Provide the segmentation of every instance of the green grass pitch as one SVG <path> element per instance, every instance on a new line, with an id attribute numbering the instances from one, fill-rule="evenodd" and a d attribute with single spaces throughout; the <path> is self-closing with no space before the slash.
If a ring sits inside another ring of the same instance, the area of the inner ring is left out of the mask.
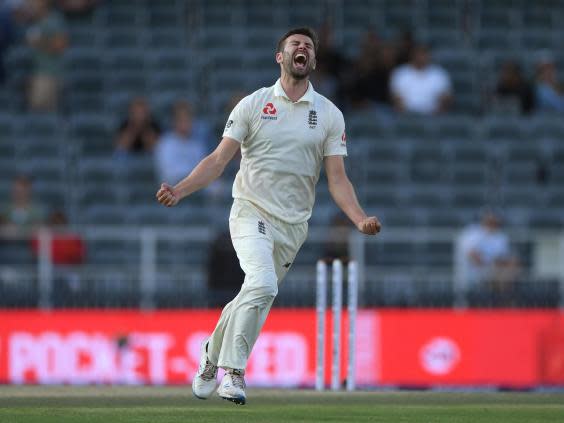
<path id="1" fill-rule="evenodd" d="M 99 422 L 108 423 L 133 422 L 137 423 L 198 422 L 373 422 L 400 423 L 535 423 L 564 422 L 564 393 L 543 394 L 527 393 L 454 393 L 432 392 L 332 392 L 318 393 L 306 390 L 281 390 L 249 389 L 247 406 L 239 406 L 215 397 L 207 401 L 197 400 L 192 396 L 190 387 L 28 387 L 0 386 L 0 423 L 30 423 Z"/>

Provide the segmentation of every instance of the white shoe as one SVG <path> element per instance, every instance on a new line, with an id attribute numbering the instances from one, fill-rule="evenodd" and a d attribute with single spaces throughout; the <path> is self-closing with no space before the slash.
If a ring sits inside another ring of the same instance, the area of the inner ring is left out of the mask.
<path id="1" fill-rule="evenodd" d="M 208 399 L 216 389 L 217 384 L 217 380 L 218 367 L 210 362 L 207 355 L 208 344 L 209 340 L 206 340 L 201 347 L 201 355 L 199 368 L 197 373 L 194 377 L 192 384 L 192 388 L 194 396 L 200 399 Z"/>
<path id="2" fill-rule="evenodd" d="M 246 401 L 246 397 L 245 388 L 246 386 L 244 378 L 244 370 L 233 369 L 226 372 L 222 380 L 218 389 L 218 395 L 222 398 L 233 402 L 240 405 L 244 405 Z"/>

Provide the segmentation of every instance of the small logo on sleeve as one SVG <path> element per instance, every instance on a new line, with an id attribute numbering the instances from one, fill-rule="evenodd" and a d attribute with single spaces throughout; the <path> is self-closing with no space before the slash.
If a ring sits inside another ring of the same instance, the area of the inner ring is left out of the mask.
<path id="1" fill-rule="evenodd" d="M 263 221 L 259 220 L 258 223 L 258 232 L 261 234 L 266 234 L 265 223 Z"/>
<path id="2" fill-rule="evenodd" d="M 277 116 L 276 115 L 277 111 L 273 103 L 269 102 L 265 106 L 262 110 L 263 115 L 261 117 L 262 119 L 267 120 L 277 120 Z"/>
<path id="3" fill-rule="evenodd" d="M 234 121 L 232 120 L 228 120 L 225 126 L 225 130 L 229 129 L 233 125 Z"/>
<path id="4" fill-rule="evenodd" d="M 341 142 L 341 146 L 346 146 L 346 133 L 344 132 L 342 133 Z"/>
<path id="5" fill-rule="evenodd" d="M 284 264 L 283 267 L 287 269 L 293 264 L 290 262 L 288 262 Z"/>
<path id="6" fill-rule="evenodd" d="M 311 129 L 315 129 L 317 125 L 317 112 L 314 110 L 310 110 L 309 113 L 308 118 L 308 122 L 309 126 Z"/>

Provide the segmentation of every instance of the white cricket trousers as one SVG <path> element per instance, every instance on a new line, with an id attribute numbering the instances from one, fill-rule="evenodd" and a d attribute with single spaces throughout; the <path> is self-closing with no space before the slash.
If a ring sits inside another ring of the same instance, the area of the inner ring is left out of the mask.
<path id="1" fill-rule="evenodd" d="M 299 249 L 307 237 L 307 222 L 296 224 L 288 224 L 261 210 L 248 201 L 235 198 L 231 211 L 229 222 L 231 237 L 241 267 L 246 275 L 239 294 L 225 306 L 216 327 L 211 335 L 208 346 L 208 359 L 221 368 L 245 369 L 252 349 L 278 292 L 278 287 L 294 260 Z"/>

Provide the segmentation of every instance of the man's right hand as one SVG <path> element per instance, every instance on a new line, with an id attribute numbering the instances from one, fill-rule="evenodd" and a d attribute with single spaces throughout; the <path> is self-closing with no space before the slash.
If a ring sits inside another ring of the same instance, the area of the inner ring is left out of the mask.
<path id="1" fill-rule="evenodd" d="M 179 201 L 178 195 L 174 191 L 173 187 L 165 183 L 162 183 L 160 189 L 157 191 L 156 196 L 157 200 L 162 204 L 168 207 L 175 206 Z"/>

